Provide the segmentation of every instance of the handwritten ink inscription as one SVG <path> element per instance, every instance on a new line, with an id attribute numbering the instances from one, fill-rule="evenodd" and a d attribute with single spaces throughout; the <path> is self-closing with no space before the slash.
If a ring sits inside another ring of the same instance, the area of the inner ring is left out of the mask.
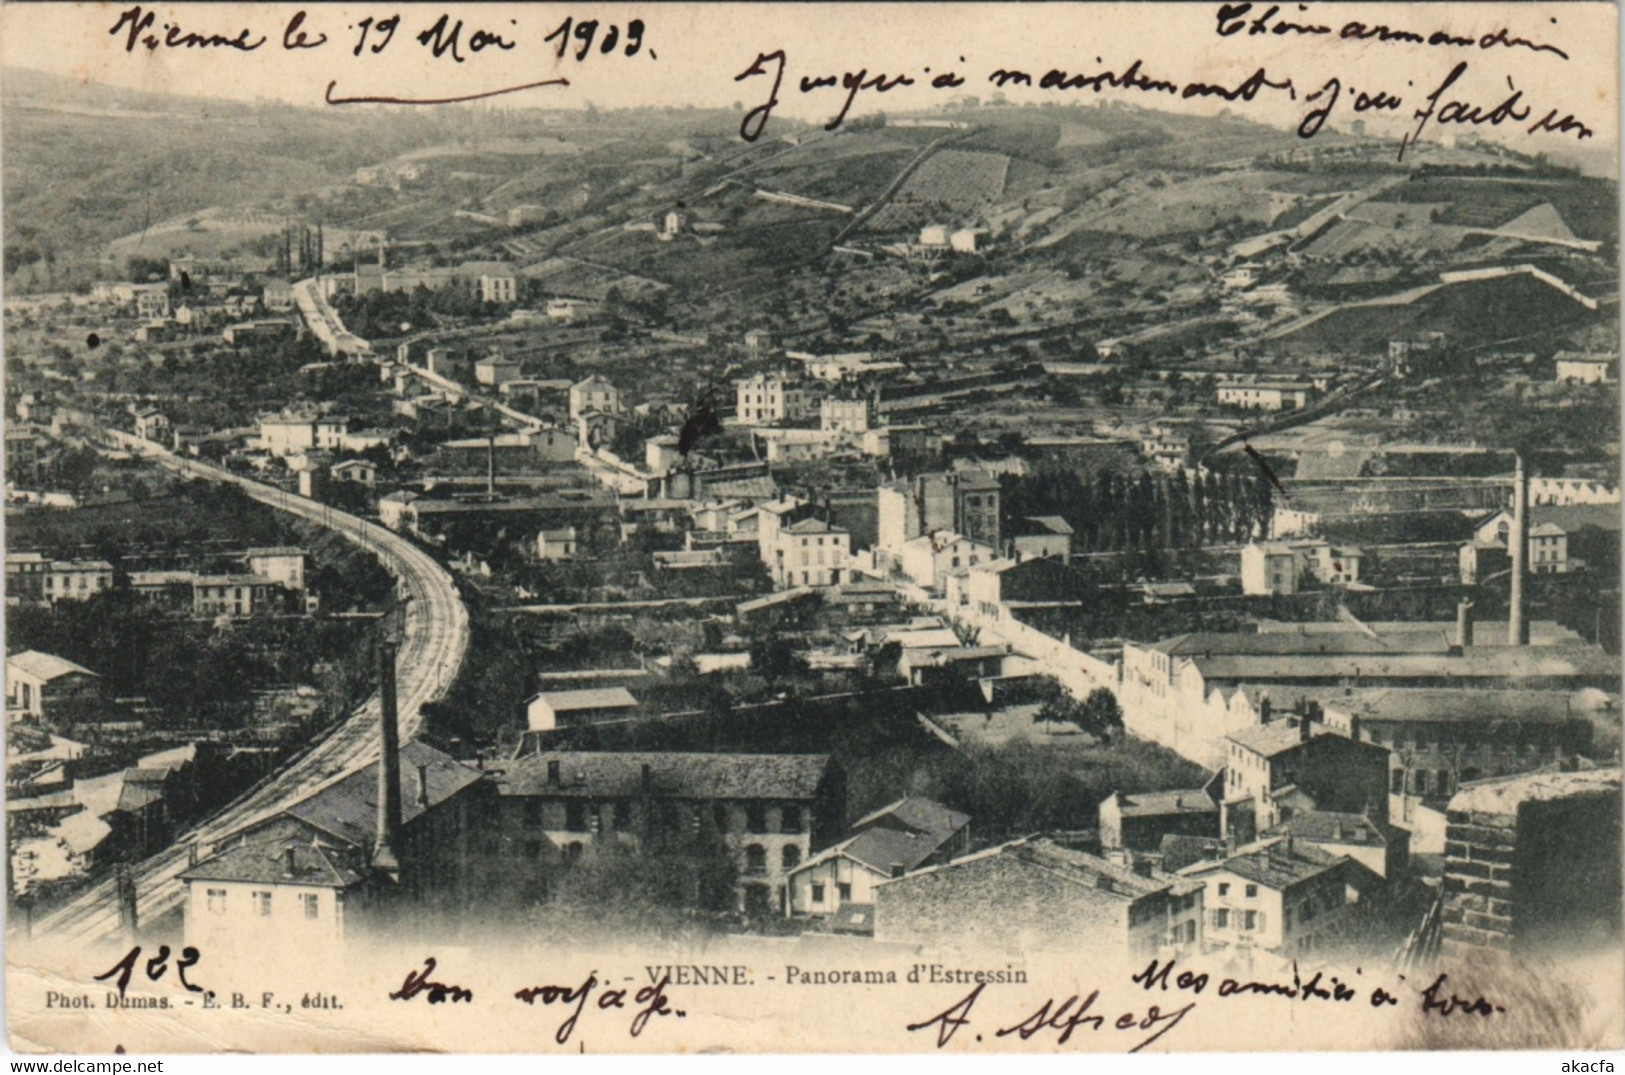
<path id="1" fill-rule="evenodd" d="M 1505 1014 L 1507 1007 L 1482 995 L 1460 996 L 1445 987 L 1449 975 L 1440 972 L 1425 989 L 1406 985 L 1402 974 L 1393 992 L 1379 985 L 1369 991 L 1320 970 L 1305 979 L 1294 962 L 1290 979 L 1219 977 L 1204 971 L 1178 968 L 1177 961 L 1152 961 L 1130 979 L 1146 992 L 1182 994 L 1193 999 L 1171 1009 L 1155 1004 L 1123 1010 L 1103 998 L 1100 989 L 1046 998 L 1030 1008 L 1018 1003 L 1015 1010 L 1029 1013 L 1009 1023 L 1003 1015 L 985 1025 L 972 1018 L 988 987 L 985 981 L 935 1015 L 905 1025 L 908 1032 L 930 1031 L 937 1049 L 946 1048 L 974 1023 L 990 1026 L 993 1039 L 1015 1037 L 1024 1042 L 1043 1036 L 1057 1047 L 1071 1043 L 1077 1033 L 1127 1035 L 1128 1052 L 1139 1052 L 1173 1031 L 1195 1010 L 1201 998 L 1270 998 L 1318 1006 L 1356 1003 L 1363 995 L 1372 1009 L 1398 1009 L 1402 992 L 1416 991 L 1416 1010 L 1429 1017 L 1478 1016 L 1484 1019 Z M 966 1032 L 976 1043 L 984 1043 L 984 1035 L 973 1030 Z"/>

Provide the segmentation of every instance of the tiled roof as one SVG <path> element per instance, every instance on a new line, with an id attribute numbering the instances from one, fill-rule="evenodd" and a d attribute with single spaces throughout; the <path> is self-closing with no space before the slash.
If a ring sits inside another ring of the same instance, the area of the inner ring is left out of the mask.
<path id="1" fill-rule="evenodd" d="M 161 778 L 168 775 L 166 771 L 157 773 L 160 781 L 144 780 L 139 777 L 140 770 L 127 770 L 117 803 L 116 810 L 134 812 L 161 801 L 165 798 Z"/>
<path id="2" fill-rule="evenodd" d="M 1016 522 L 1018 532 L 1025 534 L 1049 533 L 1059 535 L 1074 535 L 1074 529 L 1061 516 L 1028 516 Z"/>
<path id="3" fill-rule="evenodd" d="M 905 884 L 914 879 L 960 869 L 991 857 L 1004 856 L 1050 872 L 1068 881 L 1126 901 L 1131 901 L 1162 890 L 1181 895 L 1201 888 L 1201 883 L 1152 869 L 1150 876 L 1139 874 L 1132 868 L 1095 855 L 1063 847 L 1046 838 L 1027 837 L 955 859 L 948 863 L 919 870 L 904 878 L 883 881 L 878 884 Z"/>
<path id="4" fill-rule="evenodd" d="M 1452 677 L 1465 680 L 1512 680 L 1528 677 L 1619 677 L 1620 657 L 1589 646 L 1536 646 L 1526 648 L 1506 647 L 1474 647 L 1462 656 L 1429 653 L 1389 655 L 1233 656 L 1196 659 L 1203 676 L 1209 680 L 1328 679 L 1362 676 L 1373 680 Z"/>
<path id="5" fill-rule="evenodd" d="M 364 876 L 341 852 L 315 843 L 307 844 L 281 840 L 238 845 L 204 860 L 181 875 L 183 880 L 226 881 L 272 885 L 277 884 L 335 888 L 346 888 L 363 880 Z"/>
<path id="6" fill-rule="evenodd" d="M 1524 802 L 1547 801 L 1575 796 L 1610 795 L 1619 798 L 1621 785 L 1621 769 L 1616 767 L 1577 772 L 1535 773 L 1484 780 L 1463 788 L 1450 800 L 1449 808 L 1451 812 L 1464 811 L 1503 814 L 1513 817 Z"/>
<path id="7" fill-rule="evenodd" d="M 1547 721 L 1567 720 L 1579 715 L 1574 707 L 1575 695 L 1565 690 L 1376 687 L 1370 688 L 1285 688 L 1276 688 L 1277 706 L 1297 705 L 1306 701 L 1319 702 L 1326 710 L 1381 721 L 1468 721 L 1480 723 L 1494 720 Z M 1263 691 L 1262 687 L 1245 688 L 1257 693 Z"/>
<path id="8" fill-rule="evenodd" d="M 288 808 L 286 814 L 345 841 L 354 847 L 371 848 L 377 837 L 377 799 L 378 765 L 377 761 Z M 439 805 L 481 779 L 482 773 L 425 744 L 413 741 L 400 750 L 402 823 L 409 824 L 425 811 L 418 801 L 418 766 L 426 766 L 429 807 Z"/>
<path id="9" fill-rule="evenodd" d="M 1379 847 L 1386 846 L 1389 832 L 1381 822 L 1360 814 L 1325 811 L 1306 811 L 1297 813 L 1267 832 L 1268 836 L 1290 836 L 1316 843 L 1337 843 Z"/>
<path id="10" fill-rule="evenodd" d="M 860 818 L 852 828 L 861 829 L 880 822 L 891 820 L 922 833 L 944 838 L 951 836 L 971 821 L 970 816 L 954 810 L 932 799 L 922 796 L 908 796 Z"/>
<path id="11" fill-rule="evenodd" d="M 31 650 L 6 658 L 7 668 L 28 676 L 47 682 L 71 674 L 97 675 L 95 673 L 75 663 L 53 655 Z"/>
<path id="12" fill-rule="evenodd" d="M 808 518 L 782 528 L 785 533 L 800 534 L 845 533 L 848 532 L 842 528 L 833 526 L 826 521 L 815 518 Z"/>
<path id="13" fill-rule="evenodd" d="M 1318 876 L 1348 860 L 1347 856 L 1324 851 L 1310 842 L 1290 842 L 1285 836 L 1258 842 L 1221 862 L 1202 863 L 1186 868 L 1185 874 L 1193 876 L 1224 870 L 1244 879 L 1278 891 Z"/>
<path id="14" fill-rule="evenodd" d="M 1178 789 L 1119 795 L 1119 807 L 1121 815 L 1129 817 L 1154 816 L 1195 813 L 1216 813 L 1219 805 L 1201 788 L 1189 789 Z"/>
<path id="15" fill-rule="evenodd" d="M 1329 656 L 1369 654 L 1447 653 L 1451 646 L 1455 626 L 1452 622 L 1447 629 L 1442 623 L 1434 629 L 1373 637 L 1357 630 L 1304 634 L 1285 632 L 1252 633 L 1232 632 L 1204 632 L 1181 635 L 1154 643 L 1154 648 L 1171 655 L 1199 658 L 1234 656 Z"/>
<path id="16" fill-rule="evenodd" d="M 1242 729 L 1227 736 L 1229 740 L 1266 757 L 1272 757 L 1292 749 L 1304 742 L 1300 726 L 1296 720 L 1285 719 Z M 1322 725 L 1311 729 L 1311 735 L 1316 736 L 1336 733 Z"/>
<path id="17" fill-rule="evenodd" d="M 1162 859 L 1162 867 L 1166 872 L 1176 873 L 1193 864 L 1223 857 L 1226 843 L 1220 838 L 1193 836 L 1178 834 L 1163 835 L 1159 848 Z"/>
<path id="18" fill-rule="evenodd" d="M 936 852 L 948 837 L 936 837 L 921 832 L 875 827 L 850 838 L 837 846 L 842 854 L 870 867 L 885 876 L 893 865 L 899 866 L 904 870 L 912 870 Z"/>
<path id="19" fill-rule="evenodd" d="M 652 793 L 669 797 L 703 800 L 740 800 L 755 799 L 812 800 L 831 763 L 828 755 L 560 752 L 532 754 L 515 760 L 495 776 L 499 793 L 507 795 L 602 798 L 633 798 L 643 793 L 643 772 L 648 768 Z M 549 761 L 560 763 L 560 783 L 554 786 L 548 782 Z"/>

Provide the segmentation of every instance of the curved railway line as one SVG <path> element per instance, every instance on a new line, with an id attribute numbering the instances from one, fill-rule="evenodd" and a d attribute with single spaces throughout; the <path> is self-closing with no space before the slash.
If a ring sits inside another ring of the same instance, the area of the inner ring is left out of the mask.
<path id="1" fill-rule="evenodd" d="M 469 641 L 468 616 L 451 576 L 427 554 L 407 540 L 378 524 L 197 461 L 179 459 L 153 445 L 116 435 L 121 447 L 132 449 L 159 464 L 185 474 L 237 485 L 258 501 L 328 527 L 377 554 L 397 580 L 406 600 L 398 660 L 398 723 L 403 744 L 419 731 L 421 706 L 444 695 L 461 666 Z M 149 922 L 179 907 L 186 893 L 179 876 L 189 867 L 191 844 L 204 856 L 223 838 L 277 812 L 374 760 L 378 754 L 380 701 L 375 693 L 334 729 L 279 770 L 257 783 L 220 812 L 178 836 L 174 845 L 132 867 L 139 922 Z M 33 934 L 54 940 L 90 942 L 115 935 L 121 927 L 116 878 L 106 877 L 35 920 Z"/>

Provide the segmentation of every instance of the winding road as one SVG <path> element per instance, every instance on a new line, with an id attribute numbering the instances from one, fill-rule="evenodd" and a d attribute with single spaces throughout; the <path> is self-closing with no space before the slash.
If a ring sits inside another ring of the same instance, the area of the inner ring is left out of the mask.
<path id="1" fill-rule="evenodd" d="M 398 655 L 398 723 L 402 743 L 410 741 L 419 731 L 421 706 L 442 697 L 460 670 L 469 642 L 468 615 L 450 575 L 420 548 L 384 527 L 279 489 L 197 461 L 182 459 L 154 445 L 113 432 L 120 446 L 187 476 L 236 484 L 258 501 L 325 526 L 374 553 L 397 580 L 405 598 L 403 634 Z M 281 810 L 376 759 L 378 751 L 379 700 L 376 693 L 345 720 L 294 760 L 256 784 L 219 813 L 178 837 L 174 845 L 132 867 L 139 922 L 148 923 L 180 906 L 186 894 L 180 876 L 190 865 L 190 844 L 197 843 L 200 856 L 207 856 L 219 840 Z M 106 878 L 34 921 L 33 934 L 53 940 L 93 941 L 116 935 L 121 925 L 114 878 Z"/>

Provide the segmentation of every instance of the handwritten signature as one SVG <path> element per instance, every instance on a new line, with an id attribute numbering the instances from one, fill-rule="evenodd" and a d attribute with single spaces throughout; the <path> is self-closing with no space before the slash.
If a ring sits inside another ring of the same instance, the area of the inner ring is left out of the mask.
<path id="1" fill-rule="evenodd" d="M 1156 1031 L 1136 1042 L 1128 1051 L 1137 1052 L 1156 1041 L 1172 1030 L 1197 1006 L 1195 1000 L 1165 1013 L 1158 1004 L 1149 1005 L 1143 1013 L 1125 1012 L 1114 1018 L 1094 1011 L 1101 992 L 1097 989 L 1081 999 L 1077 993 L 1058 1002 L 1054 997 L 1046 999 L 1030 1014 L 1016 1022 L 993 1030 L 995 1037 L 1017 1036 L 1024 1042 L 1043 1032 L 1055 1033 L 1055 1044 L 1063 1045 L 1070 1041 L 1075 1031 L 1084 1026 L 1095 1032 L 1106 1031 L 1131 1034 Z M 945 1048 L 961 1029 L 971 1024 L 971 1013 L 987 984 L 981 982 L 968 994 L 938 1014 L 907 1026 L 909 1032 L 935 1029 L 937 1049 Z"/>

